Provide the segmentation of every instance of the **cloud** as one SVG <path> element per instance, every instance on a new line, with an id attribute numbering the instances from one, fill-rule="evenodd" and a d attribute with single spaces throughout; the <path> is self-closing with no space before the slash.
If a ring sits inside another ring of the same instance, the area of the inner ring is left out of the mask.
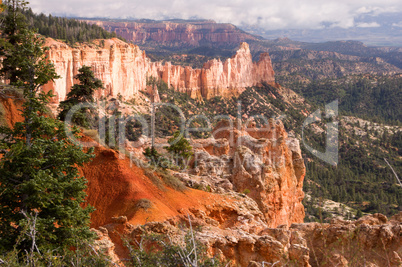
<path id="1" fill-rule="evenodd" d="M 399 23 L 393 23 L 392 26 L 397 27 L 402 27 L 402 21 L 397 22 Z"/>
<path id="2" fill-rule="evenodd" d="M 264 0 L 206 0 L 202 1 L 196 0 L 173 0 L 169 1 L 161 0 L 118 0 L 114 1 L 106 0 L 67 0 L 63 1 L 45 0 L 31 0 L 30 5 L 35 12 L 51 13 L 55 15 L 86 17 L 131 18 L 165 19 L 172 18 L 190 19 L 195 18 L 213 19 L 218 22 L 225 22 L 239 25 L 244 24 L 257 25 L 266 29 L 314 29 L 323 28 L 325 24 L 331 27 L 338 27 L 347 28 L 355 26 L 356 17 L 366 14 L 374 16 L 387 12 L 402 12 L 402 4 L 400 0 L 325 0 L 307 0 L 303 1 L 295 0 L 268 1 Z M 360 27 L 369 26 L 362 23 Z"/>
<path id="3" fill-rule="evenodd" d="M 372 22 L 368 23 L 359 23 L 355 26 L 357 27 L 362 28 L 371 28 L 380 27 L 381 25 L 379 23 L 375 22 Z"/>

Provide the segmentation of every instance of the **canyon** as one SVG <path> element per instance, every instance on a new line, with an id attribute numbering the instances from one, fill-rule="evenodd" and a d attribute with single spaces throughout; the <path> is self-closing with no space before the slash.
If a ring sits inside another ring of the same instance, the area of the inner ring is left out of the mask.
<path id="1" fill-rule="evenodd" d="M 384 75 L 393 75 L 402 71 L 401 48 L 397 47 L 380 47 L 368 46 L 358 41 L 332 41 L 324 43 L 315 43 L 294 41 L 287 38 L 277 38 L 280 34 L 270 39 L 265 39 L 258 35 L 258 30 L 248 27 L 246 32 L 232 24 L 219 23 L 209 20 L 169 20 L 163 21 L 143 20 L 129 21 L 107 20 L 84 20 L 84 22 L 97 25 L 110 32 L 114 32 L 128 41 L 139 46 L 148 53 L 155 55 L 159 54 L 166 56 L 172 54 L 180 54 L 184 53 L 227 57 L 231 55 L 240 42 L 249 42 L 253 57 L 257 58 L 260 53 L 269 52 L 274 65 L 274 70 L 280 76 L 278 80 L 283 85 L 288 85 L 283 82 L 288 75 L 296 76 L 298 82 L 304 82 L 308 80 L 321 79 L 368 73 Z"/>
<path id="2" fill-rule="evenodd" d="M 256 128 L 253 122 L 246 128 L 222 122 L 217 124 L 210 139 L 194 140 L 193 146 L 195 158 L 187 172 L 172 171 L 171 175 L 179 179 L 189 187 L 183 191 L 178 191 L 165 184 L 160 175 L 147 169 L 115 150 L 101 146 L 85 135 L 82 141 L 93 142 L 95 149 L 95 159 L 79 170 L 88 179 L 87 202 L 97 208 L 91 217 L 91 226 L 99 238 L 95 243 L 98 248 L 106 251 L 113 261 L 122 267 L 129 255 L 129 250 L 122 240 L 127 239 L 133 247 L 147 236 L 162 236 L 180 244 L 189 230 L 182 227 L 192 225 L 197 240 L 207 248 L 208 253 L 223 261 L 231 261 L 231 266 L 264 266 L 268 264 L 279 266 L 397 266 L 402 264 L 401 255 L 402 213 L 398 214 L 389 219 L 380 214 L 368 215 L 354 221 L 334 219 L 329 223 L 303 223 L 304 209 L 301 202 L 304 196 L 302 189 L 306 170 L 298 141 L 288 136 L 280 120 L 271 119 L 264 129 Z M 10 126 L 23 119 L 15 117 L 21 104 L 15 98 L 2 97 L 1 102 L 4 108 L 7 122 Z M 142 149 L 149 144 L 144 142 Z"/>
<path id="3" fill-rule="evenodd" d="M 229 266 L 293 266 L 400 266 L 402 250 L 402 212 L 389 219 L 381 214 L 366 215 L 354 221 L 334 219 L 329 223 L 303 223 L 304 211 L 301 201 L 304 195 L 302 190 L 305 168 L 297 139 L 288 137 L 280 121 L 271 120 L 265 130 L 258 130 L 252 123 L 249 129 L 232 127 L 225 122 L 219 123 L 214 130 L 214 138 L 194 141 L 194 160 L 186 172 L 173 171 L 172 175 L 183 181 L 189 188 L 180 192 L 167 187 L 161 191 L 145 170 L 134 165 L 129 169 L 129 159 L 120 159 L 118 152 L 102 147 L 96 147 L 96 159 L 81 170 L 88 180 L 88 201 L 98 209 L 92 214 L 92 227 L 98 238 L 95 244 L 105 251 L 117 263 L 122 265 L 129 256 L 130 248 L 137 248 L 140 243 L 145 247 L 152 247 L 158 239 L 175 244 L 183 244 L 191 230 L 197 241 L 207 249 L 208 254 L 223 262 L 230 262 Z"/>
<path id="4" fill-rule="evenodd" d="M 147 80 L 151 77 L 161 79 L 176 90 L 181 92 L 185 92 L 193 98 L 204 98 L 208 99 L 217 96 L 229 97 L 240 94 L 245 88 L 263 83 L 275 84 L 274 73 L 269 55 L 266 53 L 262 53 L 258 62 L 253 62 L 248 43 L 242 43 L 234 56 L 223 62 L 218 59 L 211 60 L 205 63 L 202 69 L 194 69 L 190 67 L 175 66 L 170 63 L 154 62 L 147 58 L 145 52 L 140 50 L 136 45 L 126 43 L 118 39 L 98 40 L 91 44 L 83 44 L 73 48 L 64 43 L 48 38 L 46 44 L 49 48 L 47 53 L 49 59 L 55 66 L 56 72 L 61 78 L 47 84 L 42 88 L 46 91 L 52 90 L 55 95 L 53 102 L 57 103 L 64 100 L 74 82 L 74 76 L 78 73 L 78 69 L 84 65 L 92 67 L 95 76 L 103 82 L 105 90 L 100 90 L 95 94 L 99 97 L 114 97 L 121 96 L 126 99 L 131 99 L 142 90 L 146 90 Z"/>
<path id="5" fill-rule="evenodd" d="M 207 127 L 214 128 L 208 135 L 193 135 L 189 140 L 193 154 L 185 169 L 171 165 L 167 167 L 150 165 L 143 151 L 151 146 L 151 139 L 144 135 L 126 141 L 118 150 L 115 144 L 104 145 L 97 130 L 83 129 L 81 141 L 94 147 L 93 160 L 78 169 L 87 180 L 86 203 L 94 207 L 90 226 L 98 238 L 95 242 L 95 248 L 107 253 L 116 265 L 123 266 L 132 255 L 130 249 L 139 245 L 151 248 L 157 239 L 148 242 L 147 237 L 161 237 L 163 241 L 183 245 L 189 233 L 206 248 L 208 255 L 230 263 L 225 266 L 402 266 L 402 212 L 389 218 L 375 211 L 370 214 L 347 214 L 358 220 L 347 220 L 343 217 L 322 218 L 321 202 L 314 204 L 319 213 L 321 223 L 303 223 L 319 217 L 309 217 L 309 202 L 304 200 L 303 183 L 307 184 L 305 190 L 311 200 L 312 187 L 307 185 L 320 180 L 305 180 L 307 167 L 311 175 L 310 157 L 302 152 L 294 124 L 288 123 L 304 120 L 313 109 L 308 102 L 291 90 L 280 86 L 275 82 L 274 67 L 279 78 L 300 75 L 299 80 L 305 81 L 330 77 L 342 77 L 350 73 L 393 74 L 400 73 L 400 69 L 379 57 L 364 58 L 359 55 L 345 55 L 337 52 L 302 49 L 303 44 L 293 47 L 277 45 L 278 50 L 259 54 L 258 62 L 252 62 L 258 38 L 242 32 L 232 25 L 205 21 L 185 23 L 179 21 L 118 23 L 110 22 L 93 22 L 111 31 L 116 31 L 134 44 L 117 39 L 99 40 L 71 46 L 50 38 L 46 40 L 48 59 L 53 63 L 60 78 L 44 86 L 42 90 L 54 92 L 52 107 L 63 101 L 73 84 L 78 81 L 74 78 L 81 66 L 90 66 L 96 75 L 104 84 L 104 89 L 96 91 L 96 98 L 106 100 L 106 118 L 111 119 L 115 113 L 129 114 L 140 113 L 148 115 L 150 101 L 172 102 L 178 106 L 186 104 L 189 116 L 211 110 L 209 115 L 231 114 Z M 231 58 L 209 60 L 200 68 L 177 65 L 163 61 L 152 61 L 137 44 L 148 44 L 178 48 L 216 45 L 221 49 L 238 48 Z M 0 104 L 1 123 L 10 127 L 25 119 L 21 114 L 24 99 L 13 88 L 1 85 Z M 165 151 L 170 133 L 156 138 L 156 146 L 161 157 L 173 156 Z M 155 92 L 151 77 L 162 80 L 175 91 L 164 89 Z M 349 124 L 340 124 L 355 134 L 358 118 L 347 117 Z M 255 113 L 271 118 L 264 122 L 252 120 Z M 244 111 L 244 115 L 233 116 L 237 101 L 237 112 Z M 160 128 L 173 130 L 177 129 L 160 123 Z M 214 104 L 196 106 L 209 100 Z M 278 116 L 286 112 L 291 118 Z M 367 123 L 366 137 L 370 140 Z M 343 209 L 342 203 L 336 209 Z"/>
<path id="6" fill-rule="evenodd" d="M 121 236 L 126 236 L 133 246 L 147 234 L 169 236 L 174 240 L 180 240 L 182 232 L 179 225 L 191 223 L 192 227 L 204 229 L 196 234 L 202 243 L 207 246 L 209 254 L 231 261 L 231 266 L 247 266 L 252 261 L 258 262 L 280 260 L 289 251 L 293 252 L 289 259 L 300 261 L 301 266 L 308 266 L 308 256 L 300 238 L 294 241 L 291 248 L 281 241 L 290 243 L 290 239 L 295 239 L 287 229 L 295 223 L 302 224 L 305 216 L 302 202 L 304 195 L 303 182 L 306 171 L 298 140 L 288 136 L 281 121 L 270 119 L 269 124 L 261 130 L 252 121 L 248 128 L 222 121 L 215 127 L 211 139 L 193 139 L 194 157 L 186 170 L 179 171 L 169 170 L 170 175 L 183 182 L 188 187 L 183 191 L 177 191 L 165 184 L 162 188 L 158 183 L 163 183 L 160 174 L 150 174 L 150 170 L 142 168 L 141 160 L 147 161 L 144 157 L 136 159 L 131 164 L 128 158 L 122 159 L 118 152 L 98 145 L 95 151 L 97 157 L 81 170 L 88 181 L 88 202 L 97 209 L 91 216 L 92 225 L 99 238 L 98 245 L 117 261 L 129 257 L 128 247 L 124 245 Z M 149 145 L 145 141 L 142 147 L 135 147 L 142 150 Z M 132 146 L 126 148 L 131 152 Z"/>

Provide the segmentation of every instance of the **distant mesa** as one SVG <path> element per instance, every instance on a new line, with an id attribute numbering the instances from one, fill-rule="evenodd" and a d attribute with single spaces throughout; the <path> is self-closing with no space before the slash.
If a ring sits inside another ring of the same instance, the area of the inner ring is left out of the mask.
<path id="1" fill-rule="evenodd" d="M 124 21 L 116 20 L 82 20 L 90 24 L 95 24 L 105 29 L 110 32 L 114 32 L 128 41 L 138 45 L 148 43 L 158 43 L 159 45 L 188 46 L 196 47 L 203 45 L 218 47 L 225 47 L 229 45 L 238 46 L 240 42 L 251 41 L 256 41 L 263 38 L 250 34 L 243 31 L 232 24 L 226 23 L 217 23 L 212 20 L 186 20 L 174 19 L 161 21 L 147 20 Z"/>

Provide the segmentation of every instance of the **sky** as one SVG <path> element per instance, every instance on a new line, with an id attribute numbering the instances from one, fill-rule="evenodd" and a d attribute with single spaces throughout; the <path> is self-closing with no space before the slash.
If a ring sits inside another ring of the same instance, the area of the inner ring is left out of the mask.
<path id="1" fill-rule="evenodd" d="M 177 18 L 184 19 L 210 19 L 223 23 L 232 23 L 236 25 L 254 25 L 268 30 L 285 29 L 319 29 L 331 27 L 352 28 L 350 27 L 373 28 L 381 26 L 381 22 L 376 21 L 377 17 L 391 16 L 395 18 L 391 25 L 402 28 L 402 16 L 394 14 L 402 14 L 402 0 L 274 0 L 196 0 L 175 0 L 171 1 L 161 0 L 80 0 L 66 0 L 62 1 L 52 0 L 30 0 L 30 6 L 34 12 L 62 16 L 85 17 L 152 19 L 156 20 Z"/>

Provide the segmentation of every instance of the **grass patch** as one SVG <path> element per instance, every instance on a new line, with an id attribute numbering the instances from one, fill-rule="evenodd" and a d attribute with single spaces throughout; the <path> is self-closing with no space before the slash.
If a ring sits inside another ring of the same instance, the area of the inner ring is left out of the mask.
<path id="1" fill-rule="evenodd" d="M 95 129 L 83 129 L 82 133 L 87 136 L 91 138 L 95 141 L 99 143 L 100 143 L 100 140 L 98 131 Z"/>
<path id="2" fill-rule="evenodd" d="M 157 176 L 153 170 L 149 168 L 145 168 L 143 169 L 145 176 L 146 176 L 150 179 L 153 184 L 159 188 L 157 189 L 163 190 L 167 189 L 165 188 L 163 183 L 161 179 Z"/>
<path id="3" fill-rule="evenodd" d="M 166 190 L 165 185 L 177 191 L 184 192 L 187 188 L 180 179 L 170 174 L 167 170 L 163 170 L 159 169 L 155 171 L 149 168 L 144 168 L 144 173 L 152 182 L 155 185 L 161 190 Z"/>
<path id="4" fill-rule="evenodd" d="M 158 170 L 157 173 L 162 179 L 165 184 L 173 189 L 177 191 L 183 192 L 183 191 L 187 190 L 187 188 L 182 182 L 180 179 L 170 174 L 168 171 L 164 170 Z"/>

